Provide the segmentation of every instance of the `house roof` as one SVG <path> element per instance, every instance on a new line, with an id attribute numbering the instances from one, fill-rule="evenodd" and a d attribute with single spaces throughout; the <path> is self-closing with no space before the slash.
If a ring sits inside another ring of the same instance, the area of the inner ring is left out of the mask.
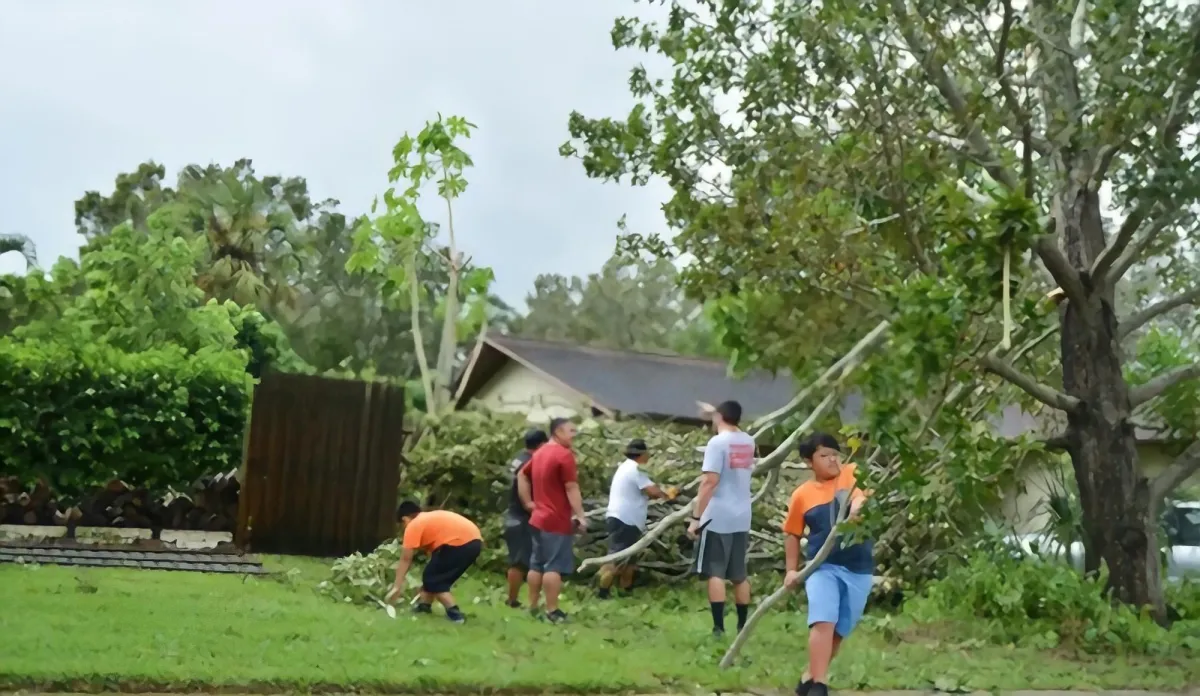
<path id="1" fill-rule="evenodd" d="M 798 391 L 789 373 L 774 375 L 760 370 L 736 379 L 727 374 L 726 361 L 656 353 L 625 351 L 502 336 L 488 336 L 462 376 L 468 380 L 458 401 L 460 406 L 470 401 L 505 365 L 515 361 L 570 390 L 601 412 L 665 418 L 699 423 L 697 401 L 716 403 L 729 398 L 741 402 L 747 421 L 784 406 Z M 1027 434 L 1048 438 L 1062 430 L 1061 417 L 1047 409 L 1035 416 L 1013 403 L 987 418 L 1000 436 L 1009 438 Z M 862 418 L 865 405 L 862 394 L 852 390 L 846 394 L 838 410 L 842 423 L 856 423 Z M 1163 434 L 1138 426 L 1135 437 L 1142 442 L 1165 441 Z"/>
<path id="2" fill-rule="evenodd" d="M 740 401 L 747 419 L 763 415 L 785 404 L 795 395 L 796 387 L 790 375 L 755 372 L 736 379 L 728 375 L 725 361 L 663 354 L 615 350 L 503 336 L 488 336 L 473 360 L 459 403 L 467 403 L 507 363 L 515 361 L 583 396 L 602 412 L 669 418 L 687 421 L 698 420 L 697 400 L 715 403 L 729 399 Z"/>

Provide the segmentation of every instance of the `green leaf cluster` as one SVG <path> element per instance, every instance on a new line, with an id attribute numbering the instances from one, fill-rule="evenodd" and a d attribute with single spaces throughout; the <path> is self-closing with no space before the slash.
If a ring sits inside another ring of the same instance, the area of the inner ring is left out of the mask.
<path id="1" fill-rule="evenodd" d="M 208 348 L 190 354 L 176 345 L 132 353 L 104 344 L 68 344 L 61 342 L 4 339 L 0 341 L 0 387 L 7 397 L 0 401 L 0 443 L 6 473 L 25 479 L 44 477 L 59 494 L 75 495 L 114 478 L 154 489 L 183 486 L 202 475 L 236 468 L 241 461 L 243 432 L 250 403 L 252 383 L 243 352 Z"/>

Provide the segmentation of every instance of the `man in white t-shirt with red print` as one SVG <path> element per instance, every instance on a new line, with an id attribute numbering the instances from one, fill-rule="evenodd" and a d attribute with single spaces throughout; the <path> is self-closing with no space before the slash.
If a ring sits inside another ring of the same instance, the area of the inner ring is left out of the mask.
<path id="1" fill-rule="evenodd" d="M 705 447 L 702 478 L 688 532 L 694 538 L 698 538 L 694 571 L 706 580 L 715 637 L 724 635 L 725 581 L 733 584 L 739 632 L 744 626 L 748 615 L 750 596 L 747 567 L 752 498 L 751 479 L 755 463 L 755 440 L 739 428 L 742 410 L 737 401 L 725 401 L 712 409 L 710 416 L 716 433 Z"/>

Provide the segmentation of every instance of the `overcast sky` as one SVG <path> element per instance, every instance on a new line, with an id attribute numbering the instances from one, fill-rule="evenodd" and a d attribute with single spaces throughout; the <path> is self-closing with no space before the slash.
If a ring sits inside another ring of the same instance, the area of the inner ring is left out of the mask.
<path id="1" fill-rule="evenodd" d="M 612 252 L 617 220 L 623 213 L 641 231 L 662 231 L 663 186 L 640 189 L 587 180 L 579 164 L 557 156 L 571 109 L 598 116 L 624 114 L 632 104 L 626 85 L 628 70 L 640 56 L 613 51 L 608 34 L 615 16 L 643 8 L 628 1 L 484 0 L 210 0 L 189 2 L 153 0 L 0 0 L 0 230 L 33 237 L 43 267 L 62 255 L 78 256 L 72 205 L 87 189 L 110 193 L 115 176 L 151 158 L 165 165 L 171 178 L 187 163 L 227 163 L 250 156 L 258 172 L 305 176 L 314 199 L 338 198 L 347 213 L 364 213 L 372 197 L 385 189 L 392 145 L 406 129 L 414 132 L 438 112 L 467 116 L 480 127 L 468 148 L 477 164 L 455 221 L 464 250 L 496 271 L 498 293 L 510 302 L 521 302 L 538 272 L 580 274 L 596 270 Z M 10 254 L 0 260 L 0 272 L 23 271 L 24 262 Z"/>

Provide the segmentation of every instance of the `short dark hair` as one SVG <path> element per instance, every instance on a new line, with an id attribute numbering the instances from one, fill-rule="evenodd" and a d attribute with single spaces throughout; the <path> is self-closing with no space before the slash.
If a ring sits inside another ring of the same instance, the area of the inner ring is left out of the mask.
<path id="1" fill-rule="evenodd" d="M 632 459 L 649 453 L 648 447 L 643 439 L 633 439 L 627 444 L 625 451 L 626 456 Z"/>
<path id="2" fill-rule="evenodd" d="M 715 410 L 727 424 L 736 426 L 740 422 L 742 414 L 742 408 L 739 402 L 732 400 L 727 400 L 717 405 Z"/>
<path id="3" fill-rule="evenodd" d="M 549 434 L 554 435 L 560 427 L 571 422 L 570 418 L 562 418 L 560 417 L 551 419 L 549 426 Z"/>
<path id="4" fill-rule="evenodd" d="M 410 500 L 405 500 L 399 504 L 396 514 L 398 521 L 406 517 L 413 517 L 422 512 L 420 505 L 414 501 Z"/>
<path id="5" fill-rule="evenodd" d="M 815 432 L 808 438 L 798 446 L 798 451 L 801 457 L 806 460 L 811 460 L 817 450 L 822 447 L 828 448 L 840 452 L 841 448 L 837 440 L 833 435 L 823 432 Z"/>
<path id="6" fill-rule="evenodd" d="M 524 434 L 524 445 L 527 450 L 535 450 L 542 445 L 548 442 L 549 438 L 545 431 L 538 429 L 531 429 Z"/>

